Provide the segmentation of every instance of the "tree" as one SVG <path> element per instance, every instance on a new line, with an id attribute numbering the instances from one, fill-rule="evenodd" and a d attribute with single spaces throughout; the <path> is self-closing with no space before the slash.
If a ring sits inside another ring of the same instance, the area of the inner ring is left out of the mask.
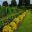
<path id="1" fill-rule="evenodd" d="M 17 4 L 16 5 L 16 0 L 12 0 L 11 3 L 12 6 L 16 6 Z"/>
<path id="2" fill-rule="evenodd" d="M 26 0 L 26 5 L 29 6 L 30 4 L 30 0 Z"/>
<path id="3" fill-rule="evenodd" d="M 3 4 L 3 6 L 8 6 L 8 2 L 6 1 L 4 1 Z"/>
<path id="4" fill-rule="evenodd" d="M 19 0 L 19 6 L 23 5 L 22 4 L 22 0 Z"/>

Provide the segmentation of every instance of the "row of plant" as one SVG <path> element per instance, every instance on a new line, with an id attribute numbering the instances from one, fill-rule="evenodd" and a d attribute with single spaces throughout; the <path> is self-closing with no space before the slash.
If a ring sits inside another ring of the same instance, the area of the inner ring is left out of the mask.
<path id="1" fill-rule="evenodd" d="M 0 9 L 0 18 L 2 18 L 6 16 L 8 14 L 17 13 L 20 9 L 16 7 L 11 7 L 7 6 L 9 7 L 1 6 Z"/>
<path id="2" fill-rule="evenodd" d="M 3 28 L 2 32 L 9 32 L 7 31 L 12 32 L 17 29 L 18 23 L 21 22 L 26 15 L 26 12 L 22 13 L 24 14 L 20 13 L 22 14 L 17 17 L 11 22 L 7 25 L 3 27 Z"/>
<path id="3" fill-rule="evenodd" d="M 19 11 L 15 13 L 14 12 L 12 13 L 8 13 L 7 16 L 3 17 L 0 21 L 0 29 L 4 28 L 2 27 L 8 24 L 16 17 L 20 14 L 24 12 L 22 9 L 18 9 L 15 11 Z M 13 8 L 12 6 L 13 10 L 15 7 Z M 9 8 L 11 8 L 10 6 Z M 22 10 L 22 11 L 21 12 L 21 10 Z"/>

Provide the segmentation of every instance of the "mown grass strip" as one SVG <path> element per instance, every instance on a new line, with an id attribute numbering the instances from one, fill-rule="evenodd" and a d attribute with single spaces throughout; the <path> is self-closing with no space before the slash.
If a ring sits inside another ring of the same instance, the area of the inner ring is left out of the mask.
<path id="1" fill-rule="evenodd" d="M 27 15 L 28 16 L 26 16 L 21 25 L 18 29 L 18 32 L 32 32 L 32 15 L 29 11 Z"/>

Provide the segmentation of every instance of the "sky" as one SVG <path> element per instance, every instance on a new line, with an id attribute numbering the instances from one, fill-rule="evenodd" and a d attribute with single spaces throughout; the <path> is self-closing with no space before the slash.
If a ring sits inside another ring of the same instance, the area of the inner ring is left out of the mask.
<path id="1" fill-rule="evenodd" d="M 30 0 L 30 4 L 32 4 L 32 0 Z"/>
<path id="2" fill-rule="evenodd" d="M 11 0 L 0 0 L 0 5 L 2 5 L 3 1 L 7 1 L 9 5 L 10 3 L 11 5 Z M 15 0 L 18 2 L 16 2 L 18 5 L 19 1 L 20 0 Z"/>
<path id="3" fill-rule="evenodd" d="M 7 1 L 9 5 L 11 2 L 11 0 L 0 0 L 0 5 L 2 5 L 3 1 Z M 15 0 L 18 2 L 16 2 L 18 5 L 19 1 L 20 0 Z M 30 0 L 30 4 L 32 4 L 32 0 Z"/>

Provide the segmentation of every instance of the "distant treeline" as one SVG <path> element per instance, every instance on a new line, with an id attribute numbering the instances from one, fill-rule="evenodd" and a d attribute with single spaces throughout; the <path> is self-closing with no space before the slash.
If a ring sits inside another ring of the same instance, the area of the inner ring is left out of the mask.
<path id="1" fill-rule="evenodd" d="M 19 0 L 19 4 L 17 5 L 16 0 L 12 0 L 11 2 L 12 3 L 8 5 L 8 2 L 6 1 L 3 2 L 2 6 L 22 6 L 22 5 L 29 6 L 30 4 L 30 0 Z"/>
<path id="2" fill-rule="evenodd" d="M 10 2 L 12 3 L 8 5 L 8 2 L 6 1 L 3 2 L 2 6 L 16 6 L 17 4 L 15 0 L 13 0 Z"/>

